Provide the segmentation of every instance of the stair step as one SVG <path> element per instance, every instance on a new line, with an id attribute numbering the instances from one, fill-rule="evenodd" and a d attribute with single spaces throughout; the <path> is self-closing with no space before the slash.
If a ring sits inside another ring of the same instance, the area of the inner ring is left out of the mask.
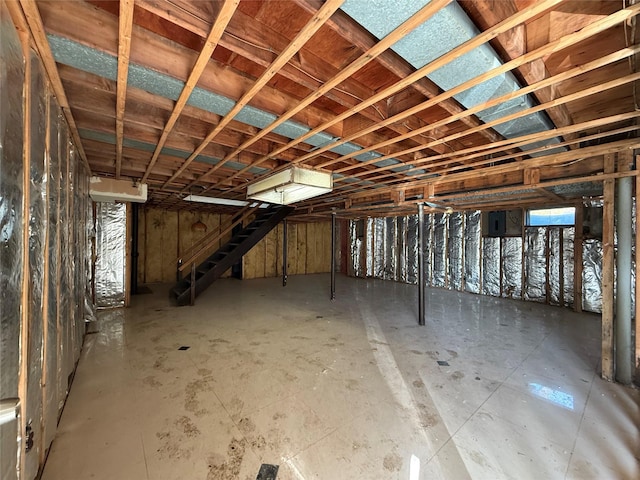
<path id="1" fill-rule="evenodd" d="M 179 289 L 176 287 L 175 287 L 171 289 L 171 294 L 176 298 L 177 298 L 184 293 L 184 291 Z"/>
<path id="2" fill-rule="evenodd" d="M 205 289 L 219 277 L 227 269 L 241 257 L 240 253 L 253 244 L 275 227 L 278 222 L 295 209 L 289 207 L 277 208 L 273 207 L 262 213 L 252 222 L 237 234 L 232 236 L 231 241 L 221 247 L 196 268 L 196 281 L 198 293 Z M 190 301 L 190 272 L 185 272 L 186 276 L 184 280 L 175 285 L 171 292 L 179 305 L 188 305 Z"/>

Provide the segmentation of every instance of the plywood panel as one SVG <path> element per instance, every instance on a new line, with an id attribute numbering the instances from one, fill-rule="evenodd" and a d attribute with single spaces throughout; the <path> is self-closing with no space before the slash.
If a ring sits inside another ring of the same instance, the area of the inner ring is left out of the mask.
<path id="1" fill-rule="evenodd" d="M 144 252 L 145 264 L 145 270 L 146 274 L 145 279 L 145 283 L 153 283 L 160 282 L 162 278 L 162 266 L 159 260 L 159 254 L 163 240 L 162 235 L 163 230 L 162 225 L 162 211 L 154 209 L 150 209 L 146 211 L 146 239 Z"/>
<path id="2" fill-rule="evenodd" d="M 265 265 L 264 276 L 268 278 L 277 276 L 277 260 L 278 256 L 277 252 L 278 242 L 278 231 L 276 227 L 265 237 Z"/>
<path id="3" fill-rule="evenodd" d="M 179 255 L 183 255 L 194 245 L 195 241 L 203 237 L 208 232 L 194 232 L 191 227 L 196 222 L 200 220 L 200 215 L 190 211 L 177 211 L 178 219 L 178 247 Z"/>
<path id="4" fill-rule="evenodd" d="M 323 273 L 330 272 L 331 268 L 331 222 L 323 222 L 320 224 L 321 228 L 321 246 L 322 250 L 321 261 L 320 265 L 318 267 L 318 271 Z"/>
<path id="5" fill-rule="evenodd" d="M 145 283 L 145 268 L 146 264 L 145 259 L 146 231 L 145 227 L 146 211 L 144 208 L 139 208 L 138 213 L 138 272 L 138 276 L 137 280 L 139 285 Z"/>
<path id="6" fill-rule="evenodd" d="M 307 247 L 306 243 L 307 239 L 307 224 L 296 224 L 296 247 L 291 253 L 293 254 L 295 251 L 297 268 L 296 269 L 295 274 L 307 274 Z"/>
<path id="7" fill-rule="evenodd" d="M 257 245 L 243 256 L 243 279 L 251 279 L 256 278 L 257 249 L 260 247 Z"/>
<path id="8" fill-rule="evenodd" d="M 318 244 L 320 237 L 318 233 L 319 225 L 315 223 L 310 223 L 306 225 L 307 231 L 306 244 L 307 252 L 307 273 L 317 273 L 320 262 L 321 250 Z"/>
<path id="9" fill-rule="evenodd" d="M 284 223 L 282 222 L 275 228 L 276 243 L 275 250 L 275 263 L 276 271 L 275 276 L 282 276 L 283 254 L 283 245 L 284 237 L 283 239 L 284 229 Z"/>
<path id="10" fill-rule="evenodd" d="M 289 223 L 287 235 L 288 235 L 287 242 L 287 271 L 288 275 L 298 274 L 297 249 L 297 225 Z"/>
<path id="11" fill-rule="evenodd" d="M 264 278 L 264 268 L 266 249 L 266 242 L 267 244 L 265 237 L 252 249 L 255 250 L 256 258 L 254 278 Z"/>
<path id="12" fill-rule="evenodd" d="M 176 211 L 171 211 L 165 210 L 163 213 L 165 221 L 164 221 L 162 253 L 161 262 L 162 260 L 162 282 L 173 282 L 176 277 L 176 265 L 175 261 L 178 255 L 178 215 Z"/>

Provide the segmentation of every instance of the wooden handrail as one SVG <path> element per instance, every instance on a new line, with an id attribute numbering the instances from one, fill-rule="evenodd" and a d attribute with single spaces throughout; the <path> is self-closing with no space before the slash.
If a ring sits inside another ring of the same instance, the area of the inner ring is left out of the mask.
<path id="1" fill-rule="evenodd" d="M 179 262 L 185 258 L 191 256 L 193 252 L 197 249 L 199 249 L 202 243 L 207 242 L 213 237 L 219 234 L 217 229 L 206 234 L 201 238 L 193 245 L 186 249 L 176 260 L 176 262 Z M 219 228 L 225 227 L 234 221 L 233 219 L 238 217 L 244 215 L 245 212 L 251 208 L 251 205 L 246 205 L 236 214 L 232 215 L 226 222 L 219 226 Z"/>
<path id="2" fill-rule="evenodd" d="M 188 268 L 192 263 L 210 249 L 212 245 L 229 232 L 237 225 L 241 223 L 250 216 L 261 206 L 258 204 L 254 206 L 248 205 L 241 210 L 236 216 L 232 217 L 236 219 L 228 223 L 225 228 L 214 236 L 215 231 L 204 237 L 195 245 L 191 247 L 181 256 L 176 260 L 178 267 L 178 271 L 182 272 Z"/>

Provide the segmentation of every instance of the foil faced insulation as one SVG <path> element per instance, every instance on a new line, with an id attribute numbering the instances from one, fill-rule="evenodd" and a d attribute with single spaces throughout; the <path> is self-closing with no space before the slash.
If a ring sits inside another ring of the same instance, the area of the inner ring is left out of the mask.
<path id="1" fill-rule="evenodd" d="M 494 237 L 483 238 L 482 251 L 482 295 L 500 296 L 500 278 L 501 274 L 500 263 L 500 238 Z"/>
<path id="2" fill-rule="evenodd" d="M 34 426 L 40 425 L 42 420 L 42 374 L 44 293 L 45 263 L 45 247 L 47 222 L 46 215 L 46 184 L 47 180 L 45 159 L 47 112 L 47 95 L 45 75 L 43 68 L 37 56 L 32 52 L 30 61 L 31 65 L 30 88 L 31 96 L 30 109 L 30 154 L 29 231 L 29 256 L 28 329 L 29 327 L 27 366 L 28 371 L 27 386 L 27 396 L 25 408 L 26 422 Z M 33 478 L 37 475 L 39 467 L 39 442 L 35 442 L 34 447 L 25 454 L 25 474 L 27 478 Z"/>
<path id="3" fill-rule="evenodd" d="M 464 249 L 464 214 L 459 212 L 449 214 L 448 253 L 447 259 L 449 263 L 448 267 L 449 288 L 461 291 L 464 287 L 463 281 Z"/>
<path id="4" fill-rule="evenodd" d="M 574 303 L 574 247 L 575 229 L 571 227 L 526 227 L 524 239 L 518 236 L 498 237 L 482 237 L 481 212 L 475 211 L 462 214 L 426 214 L 424 220 L 424 266 L 426 286 L 450 288 L 455 290 L 569 306 Z M 367 276 L 416 284 L 418 275 L 418 225 L 417 214 L 406 217 L 366 219 L 350 222 L 350 275 L 363 277 Z M 583 296 L 583 310 L 601 312 L 600 284 L 601 274 L 601 243 L 596 240 L 584 240 Z"/>
<path id="5" fill-rule="evenodd" d="M 447 257 L 448 249 L 448 215 L 439 213 L 434 215 L 433 224 L 433 241 L 431 245 L 433 262 L 432 281 L 431 286 L 438 287 L 448 287 L 448 261 Z"/>
<path id="6" fill-rule="evenodd" d="M 48 197 L 48 262 L 49 266 L 46 329 L 45 355 L 44 360 L 47 366 L 45 373 L 45 383 L 43 404 L 44 430 L 44 446 L 50 445 L 53 440 L 55 434 L 58 415 L 58 391 L 57 387 L 59 370 L 58 363 L 58 331 L 57 327 L 60 291 L 59 290 L 60 266 L 58 261 L 60 248 L 60 202 L 61 180 L 59 134 L 59 123 L 63 122 L 62 112 L 54 96 L 49 97 L 49 118 Z"/>
<path id="7" fill-rule="evenodd" d="M 126 204 L 100 202 L 96 204 L 96 245 L 97 255 L 95 271 L 95 281 L 96 307 L 116 307 L 124 305 L 125 285 L 124 272 L 126 229 Z"/>
<path id="8" fill-rule="evenodd" d="M 0 376 L 0 398 L 5 399 L 18 397 L 18 385 L 22 284 L 23 260 L 23 122 L 22 88 L 24 80 L 25 70 L 21 44 L 8 12 L 3 1 L 0 6 L 0 194 L 0 364 L 2 368 Z M 17 437 L 18 425 L 16 421 L 12 421 L 0 427 L 0 479 L 17 479 Z"/>
<path id="9" fill-rule="evenodd" d="M 501 283 L 502 297 L 518 299 L 522 297 L 522 238 L 518 237 L 505 237 L 501 239 Z"/>
<path id="10" fill-rule="evenodd" d="M 543 227 L 528 227 L 525 232 L 524 261 L 525 288 L 524 295 L 525 300 L 541 302 L 545 302 L 547 293 L 546 286 L 546 247 L 547 229 Z"/>
<path id="11" fill-rule="evenodd" d="M 479 211 L 474 211 L 465 213 L 464 255 L 464 290 L 471 293 L 480 293 L 480 280 L 481 240 L 481 216 Z"/>
<path id="12" fill-rule="evenodd" d="M 418 232 L 419 224 L 417 215 L 412 215 L 407 218 L 407 222 L 405 222 L 407 241 L 407 282 L 411 284 L 418 284 L 418 265 L 419 267 L 418 258 L 419 258 L 418 251 Z M 427 223 L 425 217 L 425 228 Z"/>
<path id="13" fill-rule="evenodd" d="M 602 241 L 594 239 L 588 239 L 583 241 L 583 297 L 582 302 L 583 310 L 600 313 L 602 312 L 602 292 L 601 288 L 602 270 Z"/>

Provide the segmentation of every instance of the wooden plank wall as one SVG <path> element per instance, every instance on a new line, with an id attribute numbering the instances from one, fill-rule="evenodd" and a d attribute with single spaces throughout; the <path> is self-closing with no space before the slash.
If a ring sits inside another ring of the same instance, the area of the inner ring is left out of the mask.
<path id="1" fill-rule="evenodd" d="M 229 215 L 196 212 L 185 210 L 169 210 L 154 208 L 141 208 L 139 212 L 139 235 L 138 280 L 139 284 L 154 283 L 170 283 L 176 280 L 176 259 L 202 237 L 206 232 L 193 232 L 190 226 L 199 221 L 208 226 L 206 234 L 218 229 L 231 219 Z M 331 225 L 328 221 L 319 223 L 288 223 L 288 275 L 320 273 L 330 272 L 331 252 Z M 284 235 L 282 222 L 243 257 L 243 279 L 276 277 L 282 274 L 283 251 L 282 246 Z M 224 244 L 231 237 L 229 233 L 220 243 Z M 223 276 L 230 276 L 229 271 Z"/>
<path id="2" fill-rule="evenodd" d="M 331 256 L 331 223 L 328 221 L 319 223 L 288 223 L 287 240 L 288 246 L 287 271 L 288 275 L 320 273 L 330 272 Z M 243 279 L 276 277 L 282 275 L 284 229 L 282 224 L 273 230 L 250 251 L 243 257 Z"/>
<path id="3" fill-rule="evenodd" d="M 206 234 L 219 229 L 221 225 L 228 221 L 231 216 L 211 213 L 202 213 L 185 210 L 171 210 L 152 208 L 141 208 L 139 214 L 139 239 L 138 280 L 139 284 L 154 283 L 170 283 L 176 280 L 176 259 L 183 253 Z M 192 230 L 192 225 L 199 221 L 208 227 L 206 232 Z M 225 243 L 230 238 L 230 234 L 221 240 Z"/>

